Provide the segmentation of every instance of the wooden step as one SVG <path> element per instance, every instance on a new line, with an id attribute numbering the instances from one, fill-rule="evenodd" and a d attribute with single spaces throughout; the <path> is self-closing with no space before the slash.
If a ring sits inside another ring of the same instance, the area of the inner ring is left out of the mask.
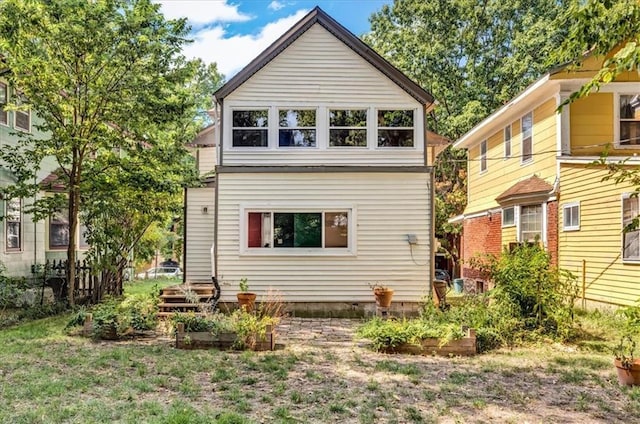
<path id="1" fill-rule="evenodd" d="M 172 311 L 174 312 L 170 312 L 166 311 L 168 312 L 158 312 L 156 317 L 164 319 L 169 318 L 175 315 L 181 313 L 185 313 L 177 311 L 179 312 Z M 193 312 L 194 315 L 199 316 L 206 316 L 206 313 L 198 312 Z"/>
<path id="2" fill-rule="evenodd" d="M 213 286 L 207 285 L 203 285 L 199 286 L 175 286 L 167 287 L 162 289 L 162 295 L 184 295 L 189 292 L 194 293 L 198 295 L 213 295 L 215 290 Z"/>
<path id="3" fill-rule="evenodd" d="M 197 308 L 201 305 L 199 303 L 183 302 L 175 302 L 173 303 L 161 303 L 157 306 L 160 308 L 174 308 L 178 307 L 185 308 Z"/>
<path id="4" fill-rule="evenodd" d="M 186 297 L 182 294 L 160 294 L 160 299 L 170 300 L 177 299 L 183 299 Z M 207 294 L 199 294 L 195 296 L 199 299 L 209 299 L 214 296 L 213 295 Z"/>

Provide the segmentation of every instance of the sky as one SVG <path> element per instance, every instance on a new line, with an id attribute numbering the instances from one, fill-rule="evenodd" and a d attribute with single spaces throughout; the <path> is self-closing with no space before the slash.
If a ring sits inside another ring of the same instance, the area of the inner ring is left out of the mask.
<path id="1" fill-rule="evenodd" d="M 227 80 L 239 71 L 287 30 L 317 5 L 357 36 L 369 31 L 370 27 L 368 19 L 371 14 L 381 9 L 384 4 L 390 4 L 393 0 L 209 0 L 157 0 L 161 5 L 163 14 L 169 19 L 186 17 L 192 28 L 191 36 L 194 41 L 185 48 L 184 53 L 188 58 L 200 57 L 205 63 L 216 62 L 220 73 L 225 75 Z"/>

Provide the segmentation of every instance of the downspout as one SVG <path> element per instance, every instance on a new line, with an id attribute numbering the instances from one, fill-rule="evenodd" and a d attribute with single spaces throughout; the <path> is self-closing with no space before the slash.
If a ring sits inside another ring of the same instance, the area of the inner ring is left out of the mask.
<path id="1" fill-rule="evenodd" d="M 428 157 L 428 132 L 427 117 L 428 111 L 432 109 L 435 105 L 435 102 L 430 105 L 424 107 L 423 112 L 424 144 L 424 165 L 429 167 L 429 183 L 430 219 L 430 240 L 429 265 L 430 263 L 428 282 L 429 292 L 429 296 L 431 296 L 433 289 L 433 281 L 435 278 L 435 248 L 436 244 L 435 231 L 435 189 L 434 191 L 435 183 L 434 167 L 433 164 L 429 164 Z M 435 151 L 432 159 L 435 161 Z"/>
<path id="2" fill-rule="evenodd" d="M 221 296 L 221 290 L 218 279 L 218 246 L 217 248 L 218 234 L 219 198 L 219 174 L 217 171 L 218 164 L 216 168 L 214 183 L 214 242 L 212 248 L 212 279 L 215 289 L 215 294 L 213 299 L 214 305 L 216 305 Z M 223 142 L 224 126 L 223 99 L 214 99 L 218 102 L 219 112 L 218 116 L 219 130 L 217 142 L 220 147 L 219 152 L 219 157 L 217 161 L 219 165 L 223 165 L 223 156 L 224 146 Z"/>
<path id="3" fill-rule="evenodd" d="M 182 283 L 184 284 L 186 283 L 187 267 L 187 223 L 188 219 L 187 212 L 188 214 L 187 203 L 187 199 L 188 197 L 186 185 L 183 189 L 183 247 L 182 264 L 183 272 Z"/>

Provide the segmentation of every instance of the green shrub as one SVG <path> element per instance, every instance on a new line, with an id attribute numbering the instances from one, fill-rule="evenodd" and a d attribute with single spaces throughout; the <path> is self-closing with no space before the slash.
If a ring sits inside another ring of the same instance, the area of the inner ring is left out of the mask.
<path id="1" fill-rule="evenodd" d="M 374 350 L 382 350 L 386 348 L 394 348 L 403 344 L 408 344 L 419 345 L 421 341 L 430 338 L 438 338 L 442 346 L 452 340 L 461 339 L 464 335 L 461 326 L 456 323 L 446 322 L 437 322 L 424 317 L 415 319 L 391 320 L 385 320 L 375 317 L 358 328 L 357 331 L 358 336 L 372 340 L 372 346 Z"/>

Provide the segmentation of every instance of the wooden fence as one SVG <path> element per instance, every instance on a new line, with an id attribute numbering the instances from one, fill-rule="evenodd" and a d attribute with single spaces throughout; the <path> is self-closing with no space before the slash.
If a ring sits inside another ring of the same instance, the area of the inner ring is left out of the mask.
<path id="1" fill-rule="evenodd" d="M 77 261 L 75 265 L 74 299 L 82 303 L 94 303 L 100 300 L 101 294 L 99 289 L 100 283 L 100 278 L 92 272 L 92 268 L 88 265 L 86 261 Z M 49 261 L 48 259 L 44 265 L 44 284 L 52 288 L 55 297 L 58 301 L 67 299 L 67 283 L 67 272 L 68 260 L 57 260 Z"/>

